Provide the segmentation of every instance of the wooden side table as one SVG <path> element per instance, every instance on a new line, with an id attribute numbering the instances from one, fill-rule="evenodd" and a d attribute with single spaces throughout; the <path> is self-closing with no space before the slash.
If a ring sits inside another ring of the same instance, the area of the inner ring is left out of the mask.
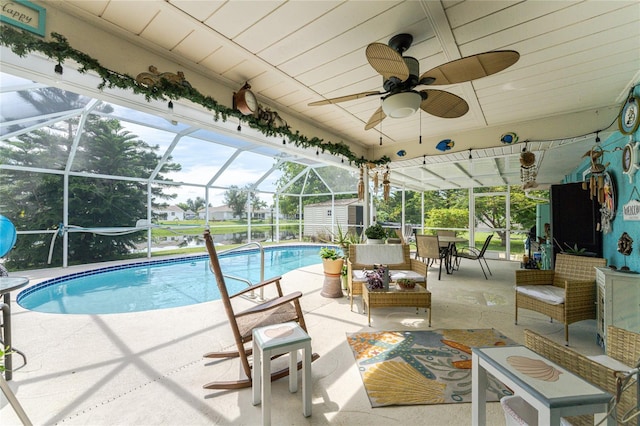
<path id="1" fill-rule="evenodd" d="M 252 405 L 262 404 L 262 411 L 263 425 L 271 425 L 271 408 L 270 404 L 271 394 L 271 378 L 270 363 L 273 356 L 290 353 L 289 376 L 289 389 L 292 393 L 297 392 L 297 356 L 298 350 L 303 350 L 302 370 L 303 374 L 302 379 L 303 415 L 307 417 L 311 416 L 312 409 L 311 398 L 311 339 L 305 331 L 295 322 L 290 322 L 257 328 L 253 330 L 253 353 L 254 361 L 252 371 Z"/>
<path id="2" fill-rule="evenodd" d="M 416 307 L 416 312 L 420 308 L 425 308 L 425 313 L 428 312 L 428 323 L 431 328 L 431 293 L 420 285 L 416 285 L 414 289 L 406 290 L 402 290 L 397 287 L 390 287 L 389 291 L 381 290 L 369 290 L 365 282 L 362 286 L 363 296 L 363 311 L 366 311 L 368 316 L 368 325 L 371 326 L 371 309 L 378 307 Z"/>

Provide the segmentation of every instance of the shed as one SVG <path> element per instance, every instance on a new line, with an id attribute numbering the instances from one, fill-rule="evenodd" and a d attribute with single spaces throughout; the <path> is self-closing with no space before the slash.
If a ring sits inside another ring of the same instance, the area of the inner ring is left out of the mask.
<path id="1" fill-rule="evenodd" d="M 312 237 L 322 234 L 336 233 L 338 225 L 344 233 L 350 231 L 359 234 L 362 232 L 363 216 L 363 202 L 354 197 L 350 199 L 343 199 L 306 205 L 304 208 L 304 226 L 303 235 Z"/>

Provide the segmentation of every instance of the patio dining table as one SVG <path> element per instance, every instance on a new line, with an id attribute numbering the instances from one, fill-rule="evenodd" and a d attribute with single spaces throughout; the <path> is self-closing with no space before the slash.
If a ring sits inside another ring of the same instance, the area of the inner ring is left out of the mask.
<path id="1" fill-rule="evenodd" d="M 449 236 L 439 236 L 437 240 L 441 243 L 446 243 L 446 246 L 442 246 L 446 251 L 445 260 L 446 274 L 452 274 L 454 269 L 453 264 L 453 259 L 456 252 L 456 243 L 467 243 L 469 240 L 461 237 Z"/>

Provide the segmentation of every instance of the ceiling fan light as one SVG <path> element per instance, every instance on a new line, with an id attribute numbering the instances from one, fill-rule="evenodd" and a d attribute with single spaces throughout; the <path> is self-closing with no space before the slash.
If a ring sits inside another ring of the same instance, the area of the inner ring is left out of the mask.
<path id="1" fill-rule="evenodd" d="M 405 92 L 393 94 L 385 98 L 382 103 L 382 108 L 386 115 L 391 118 L 402 118 L 407 117 L 415 113 L 419 109 L 422 99 L 421 95 L 413 90 L 409 92 Z"/>

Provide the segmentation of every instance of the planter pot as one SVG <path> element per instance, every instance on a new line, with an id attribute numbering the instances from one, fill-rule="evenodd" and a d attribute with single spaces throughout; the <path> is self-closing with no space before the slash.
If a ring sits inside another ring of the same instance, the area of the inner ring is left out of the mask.
<path id="1" fill-rule="evenodd" d="M 385 244 L 385 240 L 383 239 L 367 239 L 367 244 Z"/>
<path id="2" fill-rule="evenodd" d="M 324 277 L 323 287 L 321 292 L 321 296 L 331 298 L 343 297 L 342 286 L 342 274 L 341 274 L 344 261 L 343 259 L 332 260 L 330 259 L 323 259 L 323 264 L 325 279 Z"/>
<path id="3" fill-rule="evenodd" d="M 325 274 L 341 274 L 342 268 L 344 263 L 344 259 L 335 259 L 337 260 L 329 259 L 323 259 L 323 267 Z"/>

